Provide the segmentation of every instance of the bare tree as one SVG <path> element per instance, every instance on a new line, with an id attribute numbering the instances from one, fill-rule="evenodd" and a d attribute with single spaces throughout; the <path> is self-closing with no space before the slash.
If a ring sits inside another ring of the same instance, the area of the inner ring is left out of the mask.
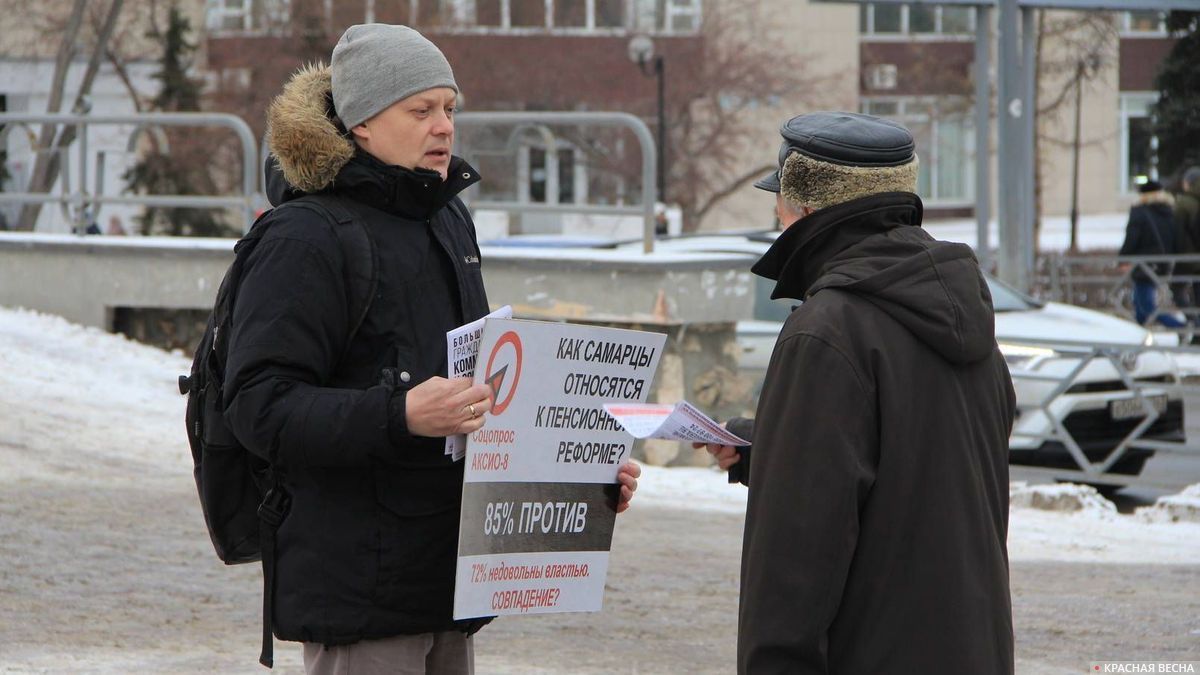
<path id="1" fill-rule="evenodd" d="M 727 0 L 707 5 L 702 32 L 703 54 L 698 58 L 672 65 L 672 82 L 680 83 L 668 110 L 668 192 L 671 200 L 681 207 L 685 229 L 694 230 L 705 215 L 722 200 L 776 166 L 770 161 L 732 174 L 731 167 L 744 167 L 745 148 L 760 129 L 755 110 L 784 100 L 795 101 L 798 92 L 815 91 L 821 83 L 805 66 L 803 55 L 763 28 L 771 24 L 762 3 L 746 0 Z"/>
<path id="2" fill-rule="evenodd" d="M 37 140 L 33 170 L 27 192 L 47 192 L 57 179 L 61 168 L 59 150 L 69 147 L 74 141 L 77 128 L 68 126 L 60 130 L 55 125 L 45 124 Z M 60 112 L 64 100 L 67 74 L 81 43 L 80 37 L 85 21 L 86 0 L 75 0 L 63 31 L 57 54 L 47 109 L 51 113 Z M 123 0 L 112 0 L 96 33 L 89 60 L 80 85 L 73 99 L 72 111 L 82 110 L 91 90 L 123 4 Z M 23 206 L 17 225 L 18 230 L 33 230 L 43 204 L 32 203 Z"/>
<path id="3" fill-rule="evenodd" d="M 1082 92 L 1109 69 L 1116 67 L 1119 56 L 1119 36 L 1114 13 L 1091 11 L 1052 13 L 1038 9 L 1035 75 L 1036 83 L 1034 107 L 1036 112 L 1034 143 L 1034 183 L 1035 215 L 1033 243 L 1036 255 L 1040 231 L 1044 189 L 1042 171 L 1043 153 L 1057 153 L 1070 148 L 1078 153 L 1078 147 L 1099 144 L 1105 139 L 1077 139 Z M 1065 134 L 1053 123 L 1066 112 L 1074 112 L 1075 126 L 1070 134 Z"/>

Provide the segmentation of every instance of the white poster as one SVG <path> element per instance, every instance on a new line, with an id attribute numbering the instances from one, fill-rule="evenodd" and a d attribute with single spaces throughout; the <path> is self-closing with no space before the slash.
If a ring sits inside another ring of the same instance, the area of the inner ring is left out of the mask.
<path id="1" fill-rule="evenodd" d="M 603 408 L 605 403 L 646 401 L 666 338 L 664 334 L 558 323 L 488 319 L 481 337 L 475 379 L 492 387 L 495 399 L 484 428 L 468 436 L 454 608 L 455 619 L 508 614 L 600 610 L 615 517 L 617 469 L 630 457 L 634 440 Z"/>

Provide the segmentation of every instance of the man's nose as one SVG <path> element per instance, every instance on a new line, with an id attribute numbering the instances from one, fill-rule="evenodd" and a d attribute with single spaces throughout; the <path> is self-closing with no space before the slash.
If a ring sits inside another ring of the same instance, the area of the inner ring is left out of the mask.
<path id="1" fill-rule="evenodd" d="M 454 128 L 454 122 L 450 115 L 443 111 L 439 114 L 434 124 L 431 129 L 431 134 L 438 136 L 449 136 L 453 134 Z"/>

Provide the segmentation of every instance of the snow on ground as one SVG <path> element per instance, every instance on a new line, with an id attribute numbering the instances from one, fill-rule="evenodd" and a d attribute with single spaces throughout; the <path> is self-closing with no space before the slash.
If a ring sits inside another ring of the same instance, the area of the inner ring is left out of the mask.
<path id="1" fill-rule="evenodd" d="M 190 472 L 183 430 L 183 398 L 177 394 L 176 378 L 190 366 L 184 355 L 166 353 L 99 330 L 79 327 L 54 316 L 0 307 L 0 466 L 4 467 L 0 485 L 31 480 L 81 485 L 100 477 L 106 488 L 157 480 L 176 480 Z M 1118 514 L 1109 502 L 1081 487 L 1014 485 L 1009 548 L 1013 559 L 1093 562 L 1200 563 L 1200 523 L 1189 522 L 1200 509 L 1200 485 L 1131 516 Z M 685 510 L 736 513 L 744 512 L 746 490 L 740 485 L 728 485 L 724 474 L 713 469 L 645 467 L 636 502 Z M 1065 500 L 1078 502 L 1074 510 L 1047 510 L 1032 507 Z"/>
<path id="2" fill-rule="evenodd" d="M 1080 215 L 1078 230 L 1078 242 L 1080 250 L 1118 250 L 1123 242 L 1128 217 L 1127 213 L 1119 213 Z M 977 225 L 974 219 L 927 220 L 922 226 L 936 238 L 975 246 L 977 241 Z M 1068 216 L 1043 217 L 1039 240 L 1039 250 L 1046 252 L 1068 250 L 1070 241 L 1070 222 Z M 989 225 L 989 243 L 992 248 L 998 247 L 998 222 L 993 220 Z"/>
<path id="3" fill-rule="evenodd" d="M 1160 499 L 1160 504 L 1144 508 L 1136 515 L 1122 515 L 1091 487 L 1072 485 L 1047 485 L 1029 486 L 1015 482 L 1011 491 L 1009 551 L 1011 560 L 1108 563 L 1200 563 L 1200 522 L 1173 522 L 1171 518 L 1159 515 L 1163 501 L 1200 503 L 1200 486 L 1192 486 L 1184 494 Z M 739 485 L 728 485 L 724 474 L 714 469 L 645 467 L 635 502 L 674 508 L 736 513 L 745 510 L 746 490 Z"/>
<path id="4" fill-rule="evenodd" d="M 3 390 L 3 404 L 0 408 L 0 438 L 16 451 L 4 453 L 2 483 L 31 479 L 65 483 L 80 483 L 90 465 L 102 468 L 108 487 L 130 481 L 143 482 L 157 475 L 191 470 L 178 456 L 183 432 L 184 398 L 177 393 L 177 376 L 186 373 L 191 363 L 179 354 L 170 354 L 100 330 L 74 325 L 59 317 L 27 311 L 0 308 L 0 386 Z M 38 452 L 27 451 L 36 445 Z"/>
<path id="5" fill-rule="evenodd" d="M 261 581 L 257 565 L 223 567 L 212 553 L 196 501 L 176 379 L 189 365 L 188 359 L 41 314 L 0 308 L 0 672 L 182 672 L 263 673 L 257 663 Z M 488 673 L 618 673 L 730 672 L 733 668 L 741 523 L 746 490 L 712 469 L 646 467 L 635 505 L 616 532 L 604 613 L 505 618 L 481 633 L 477 666 Z M 1200 561 L 1200 523 L 1172 522 L 1165 507 L 1155 509 L 1154 517 L 1117 515 L 1082 492 L 1062 489 L 1044 496 L 1075 494 L 1084 509 L 1051 512 L 1014 505 L 1010 531 L 1018 672 L 1032 674 L 1072 672 L 1101 653 L 1167 660 L 1195 653 L 1195 563 Z M 302 672 L 297 646 L 276 642 L 276 673 Z M 1200 502 L 1200 487 L 1194 487 L 1179 500 Z M 644 646 L 631 669 L 629 644 Z"/>

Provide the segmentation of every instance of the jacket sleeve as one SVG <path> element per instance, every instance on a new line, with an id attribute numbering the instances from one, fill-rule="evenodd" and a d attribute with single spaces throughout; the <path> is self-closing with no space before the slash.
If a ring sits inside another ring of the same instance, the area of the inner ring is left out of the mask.
<path id="1" fill-rule="evenodd" d="M 728 475 L 728 483 L 740 483 L 749 487 L 750 475 L 750 461 L 753 445 L 735 446 L 740 460 L 729 468 Z M 726 422 L 725 426 L 728 431 L 744 439 L 753 439 L 754 419 L 738 417 L 733 417 Z"/>
<path id="2" fill-rule="evenodd" d="M 235 299 L 225 378 L 224 400 L 226 420 L 237 439 L 253 453 L 284 466 L 366 466 L 395 454 L 388 435 L 388 416 L 392 387 L 381 385 L 362 390 L 327 387 L 348 338 L 349 325 L 345 284 L 341 272 L 341 252 L 335 236 L 324 223 L 314 223 L 299 237 L 268 233 L 251 254 Z"/>
<path id="3" fill-rule="evenodd" d="M 816 336 L 801 334 L 784 339 L 774 353 L 756 418 L 752 469 L 755 479 L 749 491 L 743 554 L 738 657 L 738 672 L 769 673 L 827 673 L 827 634 L 838 612 L 843 591 L 857 546 L 860 516 L 873 484 L 879 460 L 875 395 L 841 351 Z"/>

